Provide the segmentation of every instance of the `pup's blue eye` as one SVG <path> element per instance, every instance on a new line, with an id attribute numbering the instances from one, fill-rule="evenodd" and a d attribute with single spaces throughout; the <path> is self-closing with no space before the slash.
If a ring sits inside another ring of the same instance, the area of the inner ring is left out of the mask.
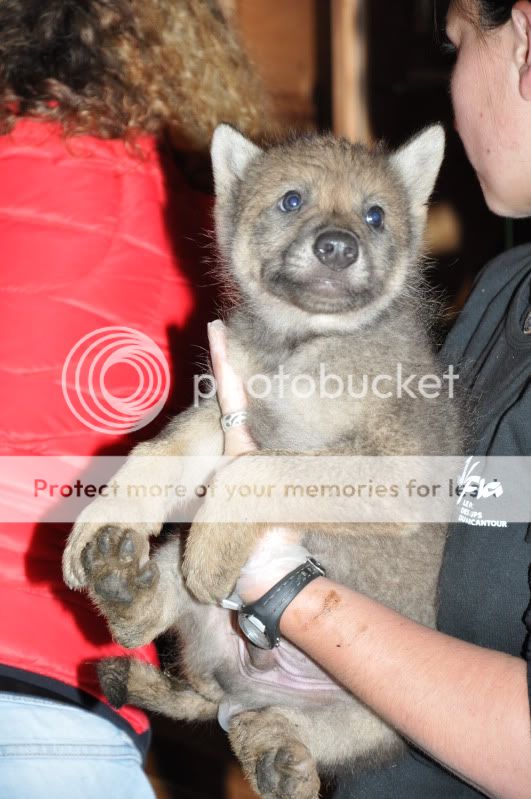
<path id="1" fill-rule="evenodd" d="M 380 229 L 384 225 L 385 214 L 383 210 L 380 206 L 374 206 L 369 208 L 365 216 L 365 220 L 368 225 L 376 229 Z"/>
<path id="2" fill-rule="evenodd" d="M 288 191 L 280 201 L 279 206 L 282 211 L 287 213 L 298 210 L 302 205 L 302 197 L 298 192 L 294 191 Z"/>

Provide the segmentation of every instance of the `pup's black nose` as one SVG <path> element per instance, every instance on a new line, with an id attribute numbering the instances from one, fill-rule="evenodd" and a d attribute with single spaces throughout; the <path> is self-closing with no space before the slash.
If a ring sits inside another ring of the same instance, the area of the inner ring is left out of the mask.
<path id="1" fill-rule="evenodd" d="M 359 247 L 357 238 L 350 232 L 339 230 L 328 230 L 319 235 L 314 244 L 313 250 L 317 258 L 325 265 L 334 270 L 341 270 L 346 268 L 352 264 L 358 259 L 359 253 Z"/>

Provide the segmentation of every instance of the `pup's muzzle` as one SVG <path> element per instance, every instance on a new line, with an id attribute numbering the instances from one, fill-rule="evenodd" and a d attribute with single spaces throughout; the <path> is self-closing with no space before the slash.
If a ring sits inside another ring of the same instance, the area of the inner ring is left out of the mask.
<path id="1" fill-rule="evenodd" d="M 353 264 L 359 258 L 359 247 L 358 240 L 355 235 L 348 231 L 331 229 L 322 232 L 315 241 L 313 248 L 314 253 L 321 263 L 333 270 L 342 270 Z"/>

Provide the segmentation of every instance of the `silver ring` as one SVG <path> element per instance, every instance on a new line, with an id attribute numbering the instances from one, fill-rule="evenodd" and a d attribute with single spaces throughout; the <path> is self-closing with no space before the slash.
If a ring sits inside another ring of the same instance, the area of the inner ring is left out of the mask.
<path id="1" fill-rule="evenodd" d="M 234 428 L 242 426 L 247 423 L 248 413 L 246 410 L 241 410 L 226 414 L 221 417 L 221 426 L 224 432 L 226 432 Z"/>

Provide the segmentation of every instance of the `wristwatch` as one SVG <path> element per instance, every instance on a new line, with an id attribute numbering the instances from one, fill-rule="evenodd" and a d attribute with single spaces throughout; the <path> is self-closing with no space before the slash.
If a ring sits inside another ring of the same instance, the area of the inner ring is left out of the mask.
<path id="1" fill-rule="evenodd" d="M 303 589 L 307 585 L 318 577 L 327 575 L 324 569 L 315 559 L 309 557 L 305 562 L 289 573 L 283 578 L 258 600 L 250 604 L 239 607 L 238 612 L 238 622 L 240 628 L 248 640 L 258 648 L 269 650 L 279 645 L 280 641 L 279 627 L 281 616 L 289 604 Z"/>

